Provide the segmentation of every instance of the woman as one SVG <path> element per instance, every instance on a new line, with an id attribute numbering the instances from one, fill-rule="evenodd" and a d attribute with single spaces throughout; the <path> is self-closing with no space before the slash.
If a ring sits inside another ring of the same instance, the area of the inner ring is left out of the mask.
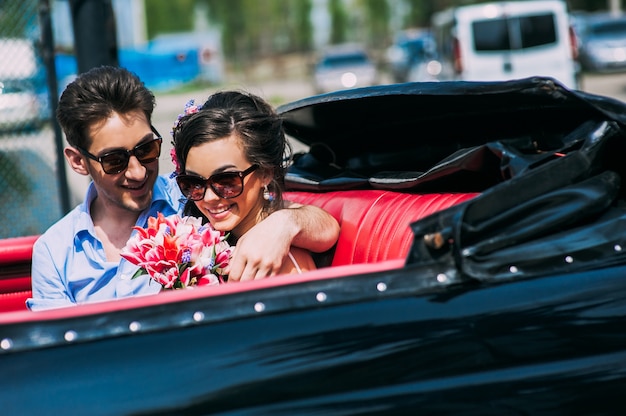
<path id="1" fill-rule="evenodd" d="M 188 102 L 185 112 L 178 120 L 172 132 L 178 175 L 176 179 L 182 192 L 188 200 L 184 210 L 185 215 L 201 216 L 208 220 L 216 230 L 230 232 L 229 241 L 234 245 L 249 229 L 273 212 L 294 204 L 283 200 L 282 193 L 286 168 L 284 162 L 290 158 L 291 149 L 285 137 L 281 119 L 271 106 L 258 96 L 238 91 L 225 91 L 211 95 L 203 105 L 197 107 Z M 298 273 L 315 269 L 314 261 L 308 251 L 292 246 L 288 257 L 284 259 L 279 274 Z"/>

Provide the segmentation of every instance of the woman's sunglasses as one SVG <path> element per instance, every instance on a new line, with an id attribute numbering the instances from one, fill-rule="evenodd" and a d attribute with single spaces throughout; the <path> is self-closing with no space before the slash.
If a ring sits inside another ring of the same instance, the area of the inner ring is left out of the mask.
<path id="1" fill-rule="evenodd" d="M 117 174 L 127 169 L 129 161 L 131 156 L 135 156 L 140 163 L 144 165 L 155 161 L 159 158 L 161 149 L 162 138 L 153 130 L 156 137 L 149 141 L 138 145 L 130 150 L 121 149 L 112 151 L 100 156 L 93 155 L 83 148 L 77 147 L 81 153 L 93 160 L 98 161 L 106 174 Z"/>
<path id="2" fill-rule="evenodd" d="M 208 186 L 218 197 L 227 199 L 234 198 L 242 194 L 244 187 L 243 179 L 251 173 L 258 169 L 260 165 L 254 164 L 244 171 L 233 171 L 214 174 L 207 179 L 196 175 L 180 175 L 175 178 L 181 191 L 186 198 L 193 201 L 203 200 Z"/>

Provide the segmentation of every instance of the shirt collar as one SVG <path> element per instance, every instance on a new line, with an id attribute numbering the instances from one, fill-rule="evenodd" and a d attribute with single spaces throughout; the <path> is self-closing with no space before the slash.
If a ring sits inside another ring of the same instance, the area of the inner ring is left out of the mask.
<path id="1" fill-rule="evenodd" d="M 185 201 L 175 180 L 164 175 L 159 175 L 153 187 L 153 196 L 151 206 L 139 216 L 138 223 L 142 223 L 146 214 L 153 215 L 153 211 L 157 210 L 160 211 L 169 206 L 174 212 L 181 213 Z M 91 218 L 90 209 L 92 203 L 98 195 L 93 181 L 91 181 L 86 192 L 86 195 L 82 203 L 77 208 L 79 212 L 78 220 L 76 224 L 76 233 L 87 232 L 96 238 L 93 222 Z"/>

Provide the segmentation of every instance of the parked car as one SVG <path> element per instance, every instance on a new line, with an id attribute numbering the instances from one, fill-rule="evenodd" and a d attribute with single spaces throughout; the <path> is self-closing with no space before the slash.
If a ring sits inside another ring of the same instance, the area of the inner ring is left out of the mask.
<path id="1" fill-rule="evenodd" d="M 578 18 L 579 36 L 580 41 L 579 54 L 580 63 L 583 70 L 589 72 L 607 73 L 608 72 L 626 72 L 626 16 L 602 13 L 600 14 L 592 14 Z"/>
<path id="2" fill-rule="evenodd" d="M 409 66 L 405 82 L 436 82 L 440 80 L 440 76 L 442 72 L 442 62 L 434 55 L 429 57 L 425 57 L 425 59 L 413 60 Z"/>
<path id="3" fill-rule="evenodd" d="M 508 82 L 472 82 L 456 81 L 392 84 L 332 92 L 299 100 L 279 107 L 288 136 L 310 146 L 310 151 L 296 155 L 286 177 L 287 199 L 323 207 L 338 219 L 342 229 L 335 249 L 317 258 L 320 269 L 300 275 L 278 276 L 263 280 L 198 288 L 38 312 L 24 311 L 24 300 L 30 293 L 30 256 L 35 235 L 0 241 L 0 401 L 4 414 L 63 415 L 183 414 L 248 415 L 411 415 L 417 413 L 467 415 L 621 415 L 626 387 L 626 164 L 626 103 L 569 89 L 551 78 L 534 77 Z"/>
<path id="4" fill-rule="evenodd" d="M 0 38 L 0 133 L 17 133 L 38 128 L 49 118 L 49 99 L 45 82 L 45 73 L 42 65 L 39 61 L 34 41 L 24 38 Z"/>
<path id="5" fill-rule="evenodd" d="M 38 69 L 35 46 L 32 40 L 24 38 L 12 38 L 0 37 L 0 72 L 0 79 L 30 79 L 36 76 Z"/>
<path id="6" fill-rule="evenodd" d="M 0 82 L 0 133 L 15 132 L 36 129 L 44 122 L 43 117 L 42 98 L 36 93 L 33 83 L 26 80 L 6 80 Z"/>
<path id="7" fill-rule="evenodd" d="M 393 81 L 399 83 L 411 81 L 427 81 L 436 80 L 438 73 L 430 62 L 437 60 L 434 40 L 429 32 L 424 30 L 407 30 L 401 32 L 397 35 L 393 45 L 387 49 L 387 58 L 389 65 L 390 73 Z"/>
<path id="8" fill-rule="evenodd" d="M 378 72 L 376 64 L 362 47 L 351 45 L 336 45 L 329 48 L 322 53 L 315 65 L 314 70 L 313 79 L 315 91 L 319 93 L 329 92 L 339 90 L 376 85 L 378 82 Z"/>

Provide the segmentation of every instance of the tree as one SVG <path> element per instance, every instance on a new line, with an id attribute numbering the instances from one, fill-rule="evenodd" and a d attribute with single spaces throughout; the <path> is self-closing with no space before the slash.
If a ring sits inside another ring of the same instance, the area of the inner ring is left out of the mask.
<path id="1" fill-rule="evenodd" d="M 432 15 L 436 10 L 437 3 L 430 0 L 404 0 L 408 11 L 404 18 L 403 24 L 404 28 L 421 27 L 426 27 L 430 26 L 430 19 Z"/>
<path id="2" fill-rule="evenodd" d="M 330 43 L 335 44 L 344 43 L 347 39 L 348 16 L 343 3 L 342 0 L 329 0 L 328 7 L 331 23 Z"/>
<path id="3" fill-rule="evenodd" d="M 369 39 L 367 39 L 369 45 L 373 46 L 375 48 L 385 47 L 389 42 L 389 26 L 390 12 L 388 0 L 361 0 L 361 6 L 364 10 L 365 14 L 365 23 L 364 27 L 366 27 Z"/>
<path id="4" fill-rule="evenodd" d="M 195 0 L 144 0 L 149 2 L 145 8 L 146 12 L 147 32 L 149 40 L 160 33 L 166 33 L 188 31 L 193 28 L 193 17 Z"/>
<path id="5" fill-rule="evenodd" d="M 23 37 L 30 38 L 34 37 L 32 32 L 37 26 L 37 1 L 0 1 L 0 37 L 16 37 L 21 38 Z"/>
<path id="6" fill-rule="evenodd" d="M 302 52 L 309 51 L 313 45 L 313 26 L 311 20 L 312 8 L 312 4 L 311 0 L 298 0 L 300 1 L 288 3 L 295 7 L 294 14 L 295 25 L 293 29 L 293 42 L 292 44 L 293 50 Z"/>
<path id="7" fill-rule="evenodd" d="M 248 37 L 246 23 L 245 12 L 246 0 L 229 0 L 227 3 L 222 0 L 204 0 L 207 5 L 210 20 L 219 25 L 222 35 L 222 45 L 225 54 L 232 61 L 238 63 L 241 59 L 246 42 L 246 37 Z"/>

